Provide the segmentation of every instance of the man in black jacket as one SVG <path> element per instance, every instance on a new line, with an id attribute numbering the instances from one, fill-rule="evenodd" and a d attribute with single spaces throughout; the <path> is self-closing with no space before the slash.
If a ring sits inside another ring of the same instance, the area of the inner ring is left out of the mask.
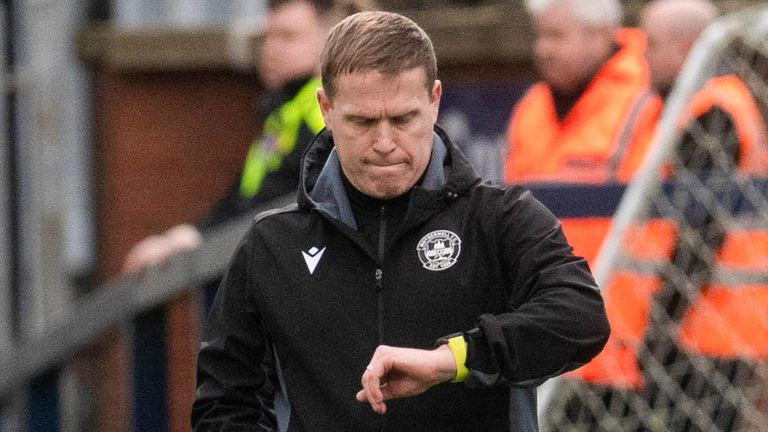
<path id="1" fill-rule="evenodd" d="M 198 389 L 191 419 L 196 430 L 311 431 L 503 431 L 524 423 L 527 430 L 536 429 L 534 386 L 549 378 L 585 363 L 601 350 L 609 331 L 602 300 L 584 259 L 573 256 L 556 218 L 524 189 L 483 185 L 466 160 L 435 124 L 442 90 L 432 44 L 424 31 L 406 17 L 386 12 L 366 12 L 347 18 L 331 30 L 321 61 L 322 88 L 317 94 L 327 129 L 317 136 L 304 156 L 298 204 L 258 216 L 235 253 L 212 307 L 198 358 Z M 264 355 L 275 355 L 275 374 L 262 369 Z M 513 397 L 528 407 L 510 406 L 514 388 L 530 397 Z"/>

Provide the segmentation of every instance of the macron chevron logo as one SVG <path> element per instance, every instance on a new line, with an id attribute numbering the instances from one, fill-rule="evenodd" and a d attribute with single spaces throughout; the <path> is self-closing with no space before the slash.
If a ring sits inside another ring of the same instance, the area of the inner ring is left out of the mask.
<path id="1" fill-rule="evenodd" d="M 318 249 L 317 247 L 313 247 L 306 252 L 302 251 L 302 254 L 309 270 L 310 274 L 314 274 L 313 273 L 323 254 L 326 248 Z"/>

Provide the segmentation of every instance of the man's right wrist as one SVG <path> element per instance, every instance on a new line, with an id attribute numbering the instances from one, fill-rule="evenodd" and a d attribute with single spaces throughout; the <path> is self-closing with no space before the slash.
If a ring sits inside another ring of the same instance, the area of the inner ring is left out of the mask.
<path id="1" fill-rule="evenodd" d="M 467 345 L 463 335 L 459 335 L 448 339 L 447 345 L 453 354 L 456 366 L 456 373 L 453 382 L 457 383 L 465 380 L 469 376 L 469 371 L 466 365 L 467 349 Z"/>
<path id="2" fill-rule="evenodd" d="M 451 381 L 457 383 L 464 381 L 470 373 L 466 366 L 467 348 L 467 344 L 462 333 L 455 333 L 438 339 L 437 343 L 441 345 L 446 345 L 451 352 L 455 363 L 455 374 Z"/>

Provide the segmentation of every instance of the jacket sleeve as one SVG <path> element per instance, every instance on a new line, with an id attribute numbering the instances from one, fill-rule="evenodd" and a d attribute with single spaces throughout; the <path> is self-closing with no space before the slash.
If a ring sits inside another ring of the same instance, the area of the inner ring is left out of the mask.
<path id="1" fill-rule="evenodd" d="M 252 245 L 250 232 L 237 248 L 219 288 L 206 324 L 197 362 L 197 389 L 192 411 L 192 426 L 195 431 L 276 431 L 273 406 L 274 390 L 270 376 L 271 359 L 267 342 L 261 330 L 260 319 L 251 295 L 252 285 Z"/>
<path id="2" fill-rule="evenodd" d="M 572 249 L 567 242 L 556 217 L 528 192 L 520 188 L 513 188 L 506 191 L 495 221 L 501 259 L 509 302 L 508 312 L 498 315 L 485 314 L 479 317 L 476 328 L 464 333 L 467 344 L 467 366 L 471 372 L 466 384 L 471 386 L 502 384 L 521 386 L 538 385 L 546 379 L 581 366 L 598 354 L 606 343 L 610 331 L 603 302 L 585 259 L 572 255 Z"/>

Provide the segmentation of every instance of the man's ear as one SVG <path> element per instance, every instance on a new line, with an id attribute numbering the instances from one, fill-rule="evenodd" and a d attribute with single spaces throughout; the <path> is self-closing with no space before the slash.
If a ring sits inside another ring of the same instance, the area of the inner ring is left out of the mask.
<path id="1" fill-rule="evenodd" d="M 332 104 L 327 94 L 323 88 L 318 88 L 317 93 L 317 99 L 325 125 L 327 129 L 332 130 L 332 122 L 330 114 L 329 114 L 332 108 Z"/>
<path id="2" fill-rule="evenodd" d="M 440 80 L 435 80 L 432 90 L 431 98 L 430 102 L 433 108 L 433 122 L 436 122 L 438 117 L 441 97 L 442 93 L 442 85 Z"/>

